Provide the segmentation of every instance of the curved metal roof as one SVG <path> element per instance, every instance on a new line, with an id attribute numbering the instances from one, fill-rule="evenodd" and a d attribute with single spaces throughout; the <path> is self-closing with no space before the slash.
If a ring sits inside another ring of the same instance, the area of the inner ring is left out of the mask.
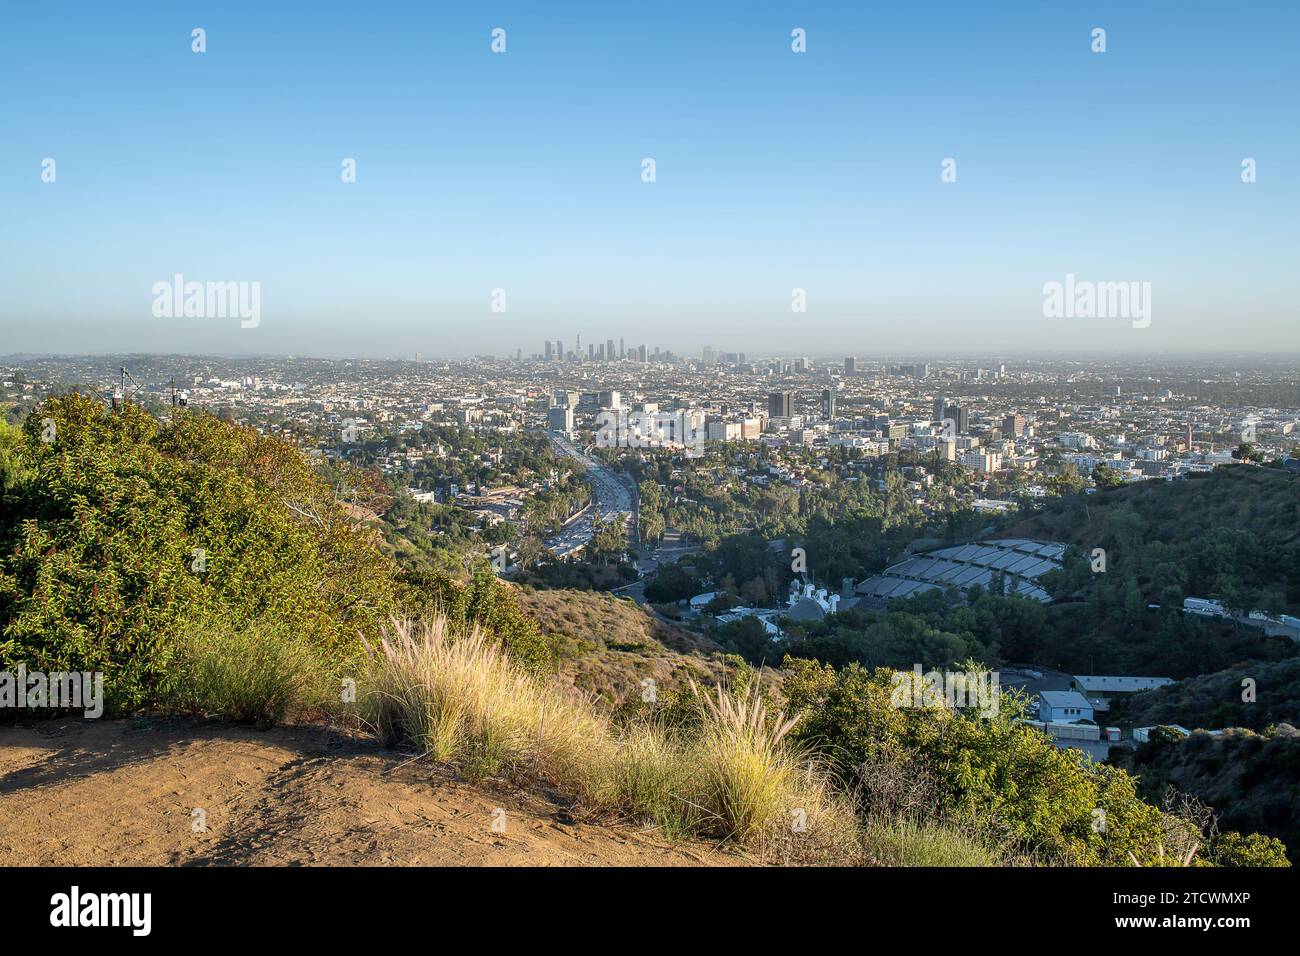
<path id="1" fill-rule="evenodd" d="M 1005 586 L 1016 588 L 1015 593 L 1045 603 L 1050 600 L 1050 594 L 1036 583 L 1039 577 L 1061 566 L 1061 558 L 1066 548 L 1064 543 L 1018 538 L 1008 538 L 983 541 L 938 549 L 913 556 L 858 584 L 854 591 L 861 595 L 888 600 L 952 586 L 965 590 L 977 584 L 988 589 L 995 572 L 1003 572 Z"/>

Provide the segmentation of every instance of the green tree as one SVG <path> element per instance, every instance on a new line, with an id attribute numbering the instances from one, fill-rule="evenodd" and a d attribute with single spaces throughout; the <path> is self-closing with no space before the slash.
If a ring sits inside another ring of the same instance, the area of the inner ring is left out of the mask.
<path id="1" fill-rule="evenodd" d="M 1125 483 L 1116 470 L 1105 464 L 1098 464 L 1093 470 L 1091 477 L 1096 487 L 1101 490 L 1122 487 Z"/>
<path id="2" fill-rule="evenodd" d="M 1047 485 L 1048 490 L 1052 495 L 1065 496 L 1077 494 L 1084 489 L 1084 480 L 1078 473 L 1077 468 L 1071 464 L 1066 464 L 1048 478 Z"/>
<path id="3" fill-rule="evenodd" d="M 715 632 L 715 637 L 725 650 L 740 656 L 747 662 L 755 666 L 771 666 L 777 662 L 779 653 L 759 618 L 748 616 L 721 625 Z"/>

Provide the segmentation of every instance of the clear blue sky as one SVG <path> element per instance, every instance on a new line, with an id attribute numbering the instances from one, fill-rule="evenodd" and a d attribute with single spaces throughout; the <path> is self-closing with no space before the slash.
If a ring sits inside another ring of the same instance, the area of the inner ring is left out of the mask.
<path id="1" fill-rule="evenodd" d="M 0 18 L 0 353 L 146 350 L 424 356 L 541 350 L 543 338 L 625 339 L 695 353 L 701 346 L 756 352 L 1086 349 L 1300 351 L 1300 2 L 992 2 L 828 3 L 6 3 Z M 248 330 L 227 319 L 155 319 L 150 286 L 178 272 L 193 280 L 261 282 L 261 326 Z M 1042 285 L 1065 277 L 1152 282 L 1152 326 L 1135 330 L 1123 319 L 1044 319 Z M 791 314 L 791 288 L 807 289 L 808 313 Z M 339 181 L 343 157 L 357 159 L 358 183 Z M 1257 159 L 1258 183 L 1240 182 L 1242 158 Z M 790 52 L 792 28 L 807 29 L 807 54 Z M 191 28 L 206 28 L 208 52 L 191 53 Z M 507 54 L 489 51 L 493 27 L 507 30 Z M 957 159 L 957 183 L 939 182 L 943 158 Z M 494 287 L 506 288 L 508 312 L 488 311 Z M 1090 32 L 1107 29 L 1107 53 L 1091 53 Z M 657 183 L 641 182 L 642 158 L 657 160 Z M 57 183 L 41 183 L 43 158 L 57 160 Z"/>

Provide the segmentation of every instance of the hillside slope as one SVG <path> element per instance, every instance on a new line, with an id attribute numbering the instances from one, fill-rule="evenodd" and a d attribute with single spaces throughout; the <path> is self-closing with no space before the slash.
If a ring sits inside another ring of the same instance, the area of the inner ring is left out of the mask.
<path id="1" fill-rule="evenodd" d="M 1118 701 L 1113 712 L 1116 718 L 1137 726 L 1179 724 L 1192 729 L 1213 729 L 1239 727 L 1260 731 L 1271 725 L 1285 722 L 1300 726 L 1300 657 L 1275 662 L 1247 661 L 1226 669 L 1135 695 L 1127 700 Z M 1243 701 L 1243 681 L 1254 681 L 1255 696 Z"/>
<path id="2" fill-rule="evenodd" d="M 1291 850 L 1290 859 L 1299 859 L 1295 849 L 1300 846 L 1300 809 L 1295 798 L 1300 786 L 1300 733 L 1285 723 L 1267 737 L 1244 729 L 1232 729 L 1216 738 L 1200 731 L 1182 739 L 1144 745 L 1121 764 L 1140 778 L 1140 793 L 1156 801 L 1168 786 L 1199 798 L 1218 811 L 1222 829 L 1264 833 L 1281 839 Z"/>
<path id="3" fill-rule="evenodd" d="M 596 694 L 613 706 L 641 693 L 641 682 L 647 678 L 654 679 L 659 689 L 683 688 L 689 680 L 711 682 L 722 672 L 718 661 L 709 658 L 720 649 L 714 642 L 667 622 L 628 599 L 617 598 L 606 593 L 567 589 L 541 590 L 520 587 L 511 591 L 522 611 L 540 624 L 541 630 L 554 641 L 560 676 L 584 691 Z"/>
<path id="4" fill-rule="evenodd" d="M 404 755 L 312 725 L 268 730 L 182 720 L 44 721 L 22 728 L 0 728 L 0 865 L 228 865 L 617 866 L 744 865 L 747 858 L 695 842 L 670 843 L 633 828 L 577 822 L 562 801 L 506 788 L 474 788 L 425 763 L 406 763 Z M 206 811 L 206 832 L 193 832 L 193 809 Z M 505 833 L 493 832 L 493 811 L 505 809 Z"/>
<path id="5" fill-rule="evenodd" d="M 1300 649 L 1294 641 L 1229 621 L 1195 617 L 1181 612 L 1188 595 L 1215 599 L 1238 611 L 1259 610 L 1276 614 L 1300 610 L 1300 477 L 1274 469 L 1234 464 L 1174 482 L 1151 480 L 1093 494 L 1048 499 L 1037 514 L 1007 518 L 995 534 L 1065 541 L 1078 548 L 1067 555 L 1064 570 L 1045 576 L 1042 582 L 1055 597 L 1042 638 L 1022 640 L 1016 655 L 1074 673 L 1103 667 L 1106 673 L 1162 675 L 1181 679 L 1222 670 L 1247 660 L 1274 661 L 1295 656 Z"/>
<path id="6" fill-rule="evenodd" d="M 999 534 L 1069 542 L 1089 548 L 1113 531 L 1113 517 L 1127 506 L 1136 509 L 1145 521 L 1144 531 L 1154 540 L 1172 542 L 1206 528 L 1223 527 L 1252 533 L 1270 550 L 1279 551 L 1300 542 L 1300 476 L 1277 469 L 1237 465 L 1217 468 L 1212 472 L 1176 482 L 1148 480 L 1065 502 L 1062 508 L 1045 510 L 1029 518 L 1014 520 L 999 529 Z"/>

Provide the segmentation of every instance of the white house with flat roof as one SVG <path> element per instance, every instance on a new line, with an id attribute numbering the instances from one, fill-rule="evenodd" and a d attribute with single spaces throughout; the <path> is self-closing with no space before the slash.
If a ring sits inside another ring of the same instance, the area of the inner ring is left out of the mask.
<path id="1" fill-rule="evenodd" d="M 1094 706 L 1081 694 L 1075 691 L 1044 691 L 1039 693 L 1040 707 L 1038 719 L 1045 723 L 1070 723 L 1082 720 L 1092 720 L 1094 716 Z"/>

